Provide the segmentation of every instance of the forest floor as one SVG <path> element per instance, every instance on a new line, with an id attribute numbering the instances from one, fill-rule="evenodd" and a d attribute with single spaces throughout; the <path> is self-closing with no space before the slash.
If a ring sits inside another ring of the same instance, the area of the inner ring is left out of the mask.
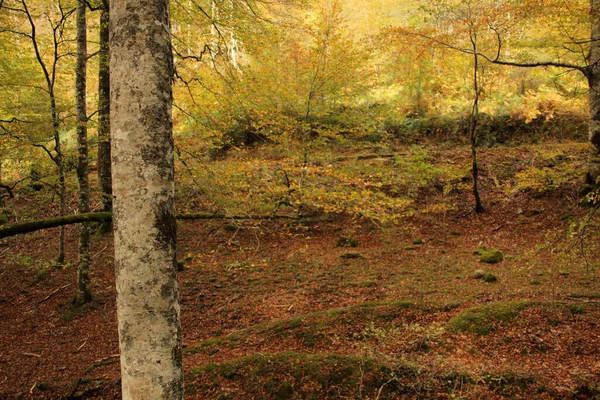
<path id="1" fill-rule="evenodd" d="M 457 207 L 445 212 L 416 212 L 393 223 L 341 215 L 319 214 L 303 220 L 201 220 L 178 222 L 178 258 L 185 263 L 179 278 L 187 398 L 194 399 L 438 399 L 451 398 L 474 399 L 600 399 L 600 263 L 593 212 L 577 203 L 577 181 L 547 182 L 547 186 L 507 192 L 505 186 L 523 166 L 539 163 L 538 168 L 560 168 L 568 161 L 572 167 L 585 164 L 587 150 L 584 145 L 567 145 L 552 161 L 532 158 L 524 148 L 496 148 L 482 151 L 482 192 L 486 213 L 472 213 L 472 198 L 467 188 L 451 193 Z M 58 230 L 46 230 L 0 241 L 0 399 L 120 398 L 112 238 L 110 234 L 95 237 L 92 244 L 93 302 L 79 310 L 69 306 L 75 292 L 76 274 L 77 226 L 67 226 L 67 268 L 50 267 Z M 12 205 L 15 216 L 47 207 L 23 193 Z M 504 260 L 493 264 L 484 263 L 474 252 L 483 247 L 501 250 Z M 417 206 L 423 209 L 441 200 L 441 194 L 421 197 Z M 443 156 L 468 160 L 468 148 L 443 152 Z M 502 177 L 488 172 L 501 164 L 515 167 Z M 485 272 L 485 279 L 476 279 L 477 269 Z M 573 230 L 586 221 L 586 230 Z"/>

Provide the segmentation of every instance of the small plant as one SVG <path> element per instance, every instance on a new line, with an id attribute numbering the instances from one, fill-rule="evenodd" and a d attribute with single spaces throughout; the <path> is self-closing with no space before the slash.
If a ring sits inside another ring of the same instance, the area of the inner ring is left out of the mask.
<path id="1" fill-rule="evenodd" d="M 48 269 L 41 269 L 36 273 L 36 277 L 37 281 L 40 281 L 46 278 L 49 274 L 49 273 Z"/>
<path id="2" fill-rule="evenodd" d="M 357 239 L 353 237 L 343 236 L 338 239 L 337 246 L 342 247 L 358 247 L 359 242 L 358 239 Z"/>
<path id="3" fill-rule="evenodd" d="M 584 306 L 577 304 L 568 304 L 565 306 L 572 314 L 579 315 L 584 314 L 586 310 Z"/>

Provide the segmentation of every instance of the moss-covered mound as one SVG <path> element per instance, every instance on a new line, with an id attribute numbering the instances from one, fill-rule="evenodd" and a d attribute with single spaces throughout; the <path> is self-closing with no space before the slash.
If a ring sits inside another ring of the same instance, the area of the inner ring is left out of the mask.
<path id="1" fill-rule="evenodd" d="M 454 371 L 432 371 L 410 362 L 332 354 L 311 354 L 292 352 L 258 354 L 220 363 L 211 363 L 194 369 L 189 379 L 188 396 L 200 395 L 204 398 L 219 399 L 274 399 L 278 400 L 297 399 L 419 399 L 480 398 L 490 391 L 511 397 L 525 395 L 537 384 L 532 376 L 509 372 L 501 374 L 488 374 L 476 377 Z"/>
<path id="2" fill-rule="evenodd" d="M 515 318 L 524 309 L 531 304 L 527 301 L 518 301 L 514 302 L 498 302 L 470 308 L 462 312 L 451 319 L 446 326 L 451 332 L 468 331 L 476 334 L 483 335 L 495 330 L 500 325 L 508 322 Z"/>
<path id="3" fill-rule="evenodd" d="M 376 302 L 364 303 L 352 306 L 332 309 L 301 315 L 295 317 L 259 324 L 239 332 L 223 337 L 210 339 L 199 343 L 184 350 L 187 355 L 201 352 L 209 355 L 217 353 L 221 346 L 225 345 L 229 348 L 237 347 L 242 342 L 242 338 L 254 335 L 280 340 L 290 337 L 301 338 L 306 346 L 311 347 L 315 345 L 317 341 L 326 340 L 327 332 L 335 332 L 339 336 L 344 336 L 344 332 L 360 332 L 368 322 L 376 320 L 384 323 L 399 319 L 409 318 L 410 319 L 419 314 L 436 311 L 436 309 L 429 306 L 418 306 L 411 302 L 403 301 L 393 301 L 389 302 Z"/>
<path id="4" fill-rule="evenodd" d="M 352 398 L 361 399 L 372 398 L 398 399 L 405 398 L 438 398 L 440 392 L 449 392 L 454 385 L 474 381 L 469 377 L 456 373 L 439 376 L 407 363 L 387 363 L 379 360 L 332 354 L 312 354 L 286 352 L 254 355 L 221 363 L 210 363 L 193 371 L 193 390 L 211 398 L 220 399 L 252 398 L 273 399 L 329 399 Z"/>

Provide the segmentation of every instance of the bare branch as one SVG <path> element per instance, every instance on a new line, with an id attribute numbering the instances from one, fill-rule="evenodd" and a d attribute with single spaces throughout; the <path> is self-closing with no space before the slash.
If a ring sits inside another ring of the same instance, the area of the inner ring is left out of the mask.
<path id="1" fill-rule="evenodd" d="M 438 45 L 466 54 L 479 56 L 491 63 L 501 65 L 526 68 L 545 67 L 553 67 L 577 70 L 587 76 L 590 66 L 588 65 L 583 66 L 571 63 L 556 61 L 544 61 L 524 62 L 520 62 L 509 60 L 504 60 L 500 59 L 498 53 L 495 58 L 481 52 L 468 48 L 459 47 L 443 40 L 439 39 L 423 34 L 416 32 L 402 31 L 400 33 L 421 38 Z"/>
<path id="2" fill-rule="evenodd" d="M 94 11 L 100 10 L 108 8 L 108 7 L 105 1 L 104 0 L 100 6 L 94 6 L 87 0 L 78 0 L 81 1 L 87 6 L 89 10 L 93 12 Z"/>
<path id="3" fill-rule="evenodd" d="M 15 117 L 14 117 L 9 120 L 6 120 L 0 119 L 0 123 L 11 123 L 15 122 L 26 123 L 32 123 L 29 121 L 21 120 Z"/>
<path id="4" fill-rule="evenodd" d="M 42 148 L 40 149 L 44 150 L 54 163 L 58 164 L 58 160 L 46 146 L 42 144 L 36 143 L 31 144 L 35 147 Z"/>
<path id="5" fill-rule="evenodd" d="M 100 51 L 96 51 L 96 52 L 88 54 L 86 58 L 86 61 L 89 60 L 94 57 L 100 54 Z"/>

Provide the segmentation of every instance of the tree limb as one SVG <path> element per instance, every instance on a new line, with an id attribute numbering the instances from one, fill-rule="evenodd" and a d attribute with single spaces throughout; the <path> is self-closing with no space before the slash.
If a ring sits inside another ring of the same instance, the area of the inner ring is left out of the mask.
<path id="1" fill-rule="evenodd" d="M 112 220 L 112 212 L 93 212 L 82 214 L 65 216 L 38 221 L 33 221 L 15 224 L 0 229 L 0 239 L 8 237 L 32 232 L 44 229 L 52 228 L 72 224 L 86 222 L 102 222 Z M 232 215 L 209 213 L 197 213 L 193 214 L 181 214 L 176 216 L 177 219 L 182 220 L 207 219 L 224 219 L 247 220 L 291 219 L 299 219 L 295 216 L 275 215 Z"/>
<path id="2" fill-rule="evenodd" d="M 491 57 L 479 51 L 475 51 L 472 49 L 459 47 L 443 40 L 424 34 L 404 30 L 400 30 L 399 33 L 405 35 L 418 37 L 440 46 L 467 54 L 481 57 L 491 63 L 500 65 L 527 68 L 544 67 L 553 67 L 577 70 L 587 76 L 590 66 L 588 65 L 579 65 L 571 63 L 556 61 L 546 61 L 520 62 L 500 59 L 500 48 L 503 42 L 499 42 L 499 47 L 495 56 L 496 57 Z"/>
<path id="3" fill-rule="evenodd" d="M 6 190 L 7 191 L 10 198 L 14 198 L 14 194 L 11 187 L 5 184 L 1 183 L 0 184 L 0 188 L 2 188 Z"/>
<path id="4" fill-rule="evenodd" d="M 101 212 L 97 213 L 91 213 L 66 216 L 38 221 L 33 221 L 16 224 L 0 229 L 0 238 L 2 238 L 32 232 L 43 229 L 51 228 L 71 224 L 85 222 L 101 222 L 112 218 L 112 214 L 107 212 Z"/>

